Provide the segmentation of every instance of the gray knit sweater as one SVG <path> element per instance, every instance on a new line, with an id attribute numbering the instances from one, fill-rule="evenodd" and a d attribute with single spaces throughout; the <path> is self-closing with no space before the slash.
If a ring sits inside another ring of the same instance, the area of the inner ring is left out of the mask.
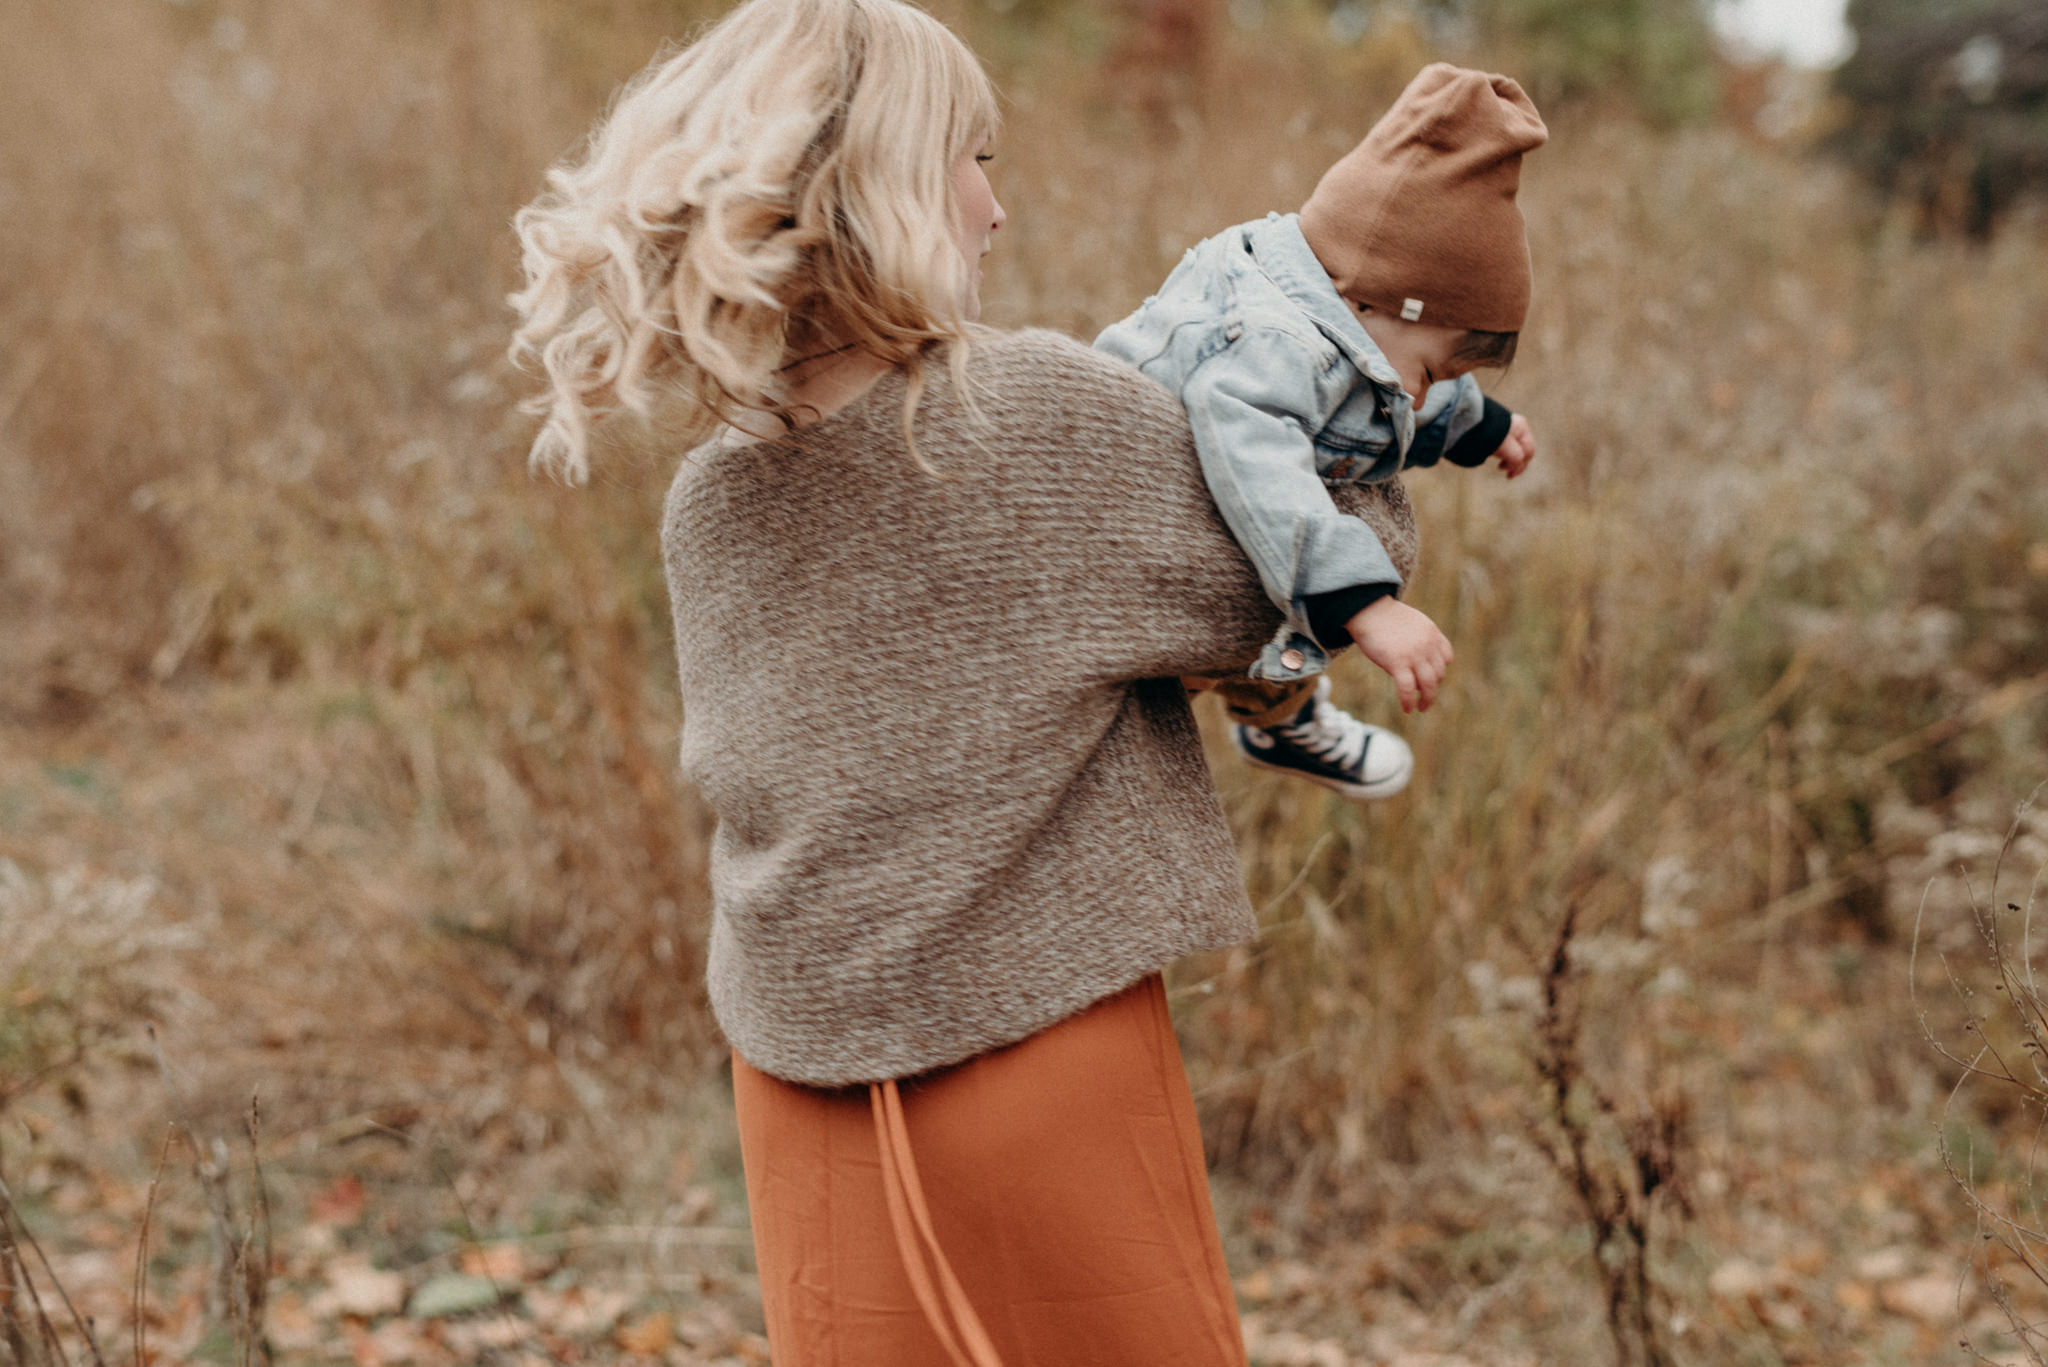
<path id="1" fill-rule="evenodd" d="M 790 1081 L 830 1086 L 922 1072 L 1025 1038 L 1187 953 L 1241 942 L 1255 926 L 1179 675 L 1243 670 L 1279 621 L 1207 494 L 1177 400 L 1135 372 L 1055 333 L 976 331 L 969 370 L 984 423 L 976 424 L 935 365 L 916 418 L 917 447 L 939 477 L 920 469 L 900 436 L 903 377 L 890 375 L 850 406 L 780 442 L 714 441 L 685 458 L 668 497 L 662 534 L 684 695 L 683 766 L 717 811 L 708 987 L 718 1023 L 750 1064 Z M 1349 506 L 1369 517 L 1406 574 L 1414 561 L 1414 526 L 1398 485 L 1367 488 Z"/>

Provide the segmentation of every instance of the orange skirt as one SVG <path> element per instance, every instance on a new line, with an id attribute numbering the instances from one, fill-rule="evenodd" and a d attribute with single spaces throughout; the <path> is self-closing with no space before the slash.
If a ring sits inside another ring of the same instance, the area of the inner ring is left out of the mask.
<path id="1" fill-rule="evenodd" d="M 1247 1360 L 1211 1206 L 1196 1118 L 1159 975 L 1154 975 L 1023 1042 L 919 1078 L 830 1091 L 789 1084 L 733 1059 L 736 1107 L 770 1347 L 777 1367 L 1241 1367 Z"/>

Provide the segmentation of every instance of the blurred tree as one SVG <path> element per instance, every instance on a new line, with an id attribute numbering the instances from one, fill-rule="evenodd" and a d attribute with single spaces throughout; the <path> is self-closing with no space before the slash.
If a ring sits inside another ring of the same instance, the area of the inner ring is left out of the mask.
<path id="1" fill-rule="evenodd" d="M 1847 20 L 1859 38 L 1856 52 L 1839 70 L 1834 84 L 1852 111 L 1837 144 L 1887 195 L 1912 206 L 1923 232 L 1963 232 L 1980 239 L 1989 235 L 2001 213 L 2025 192 L 2048 189 L 2048 5 L 2040 0 L 1850 0 Z"/>
<path id="2" fill-rule="evenodd" d="M 1548 107 L 1572 100 L 1619 95 L 1660 121 L 1678 122 L 1710 115 L 1717 103 L 1713 40 L 1706 7 L 1700 0 L 1466 0 L 1446 6 L 1467 13 L 1487 46 L 1514 53 L 1518 70 L 1540 107 Z"/>
<path id="3" fill-rule="evenodd" d="M 1150 128 L 1162 132 L 1173 124 L 1175 109 L 1199 104 L 1221 5 L 1218 0 L 1114 0 L 1121 36 L 1108 55 L 1104 71 L 1112 87 L 1137 108 Z"/>
<path id="4" fill-rule="evenodd" d="M 1496 64 L 1517 73 L 1543 108 L 1586 99 L 1615 99 L 1672 123 L 1712 114 L 1719 101 L 1708 0 L 980 0 L 979 9 L 1025 27 L 1042 41 L 1056 33 L 1068 52 L 1102 59 L 1114 89 L 1153 116 L 1196 99 L 1217 34 L 1232 28 L 1266 41 L 1277 32 L 1299 37 L 1318 34 L 1343 47 L 1411 32 L 1445 58 Z"/>

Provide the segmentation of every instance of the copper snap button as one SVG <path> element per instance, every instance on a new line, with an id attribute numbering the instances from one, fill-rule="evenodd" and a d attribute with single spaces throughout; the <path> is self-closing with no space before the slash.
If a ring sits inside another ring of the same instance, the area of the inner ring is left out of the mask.
<path id="1" fill-rule="evenodd" d="M 1280 660 L 1284 667 L 1290 670 L 1299 670 L 1305 665 L 1305 656 L 1301 650 L 1290 648 L 1282 651 Z"/>

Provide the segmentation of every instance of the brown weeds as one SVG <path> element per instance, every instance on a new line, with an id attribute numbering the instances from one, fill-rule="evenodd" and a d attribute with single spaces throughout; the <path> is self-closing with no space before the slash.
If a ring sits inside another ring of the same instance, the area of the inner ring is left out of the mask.
<path id="1" fill-rule="evenodd" d="M 2031 801 L 2022 805 L 1992 861 L 1990 879 L 1980 899 L 1973 887 L 1969 899 L 1980 956 L 1976 964 L 1951 964 L 1946 953 L 1938 956 L 1962 1015 L 1958 1038 L 1930 1023 L 1928 1011 L 1914 1001 L 1926 1042 L 1958 1072 L 1935 1127 L 1936 1143 L 1945 1171 L 1963 1194 L 1976 1219 L 1980 1238 L 1973 1269 L 2027 1363 L 2048 1363 L 2048 1330 L 2044 1330 L 2044 1308 L 2048 1308 L 2048 1229 L 2038 1188 L 2041 1134 L 2048 1125 L 2048 995 L 2037 976 L 2038 936 L 2034 921 L 2041 871 L 2037 871 L 2022 901 L 2003 900 L 2008 861 L 2024 833 Z M 2018 1112 L 2013 1141 L 1988 1143 L 1981 1153 L 1972 1130 L 1955 1123 L 1983 1106 L 1966 1106 L 1967 1095 L 1992 1092 L 1992 1104 Z M 1976 1361 L 1994 1362 L 1966 1332 L 1962 1345 Z M 1916 966 L 1923 928 L 1916 918 L 1913 940 Z M 1977 989 L 1987 984 L 1991 994 L 1980 1001 Z"/>
<path id="2" fill-rule="evenodd" d="M 250 1155 L 246 1216 L 237 1214 L 229 1148 L 221 1138 L 202 1139 L 153 1026 L 148 1031 L 160 1076 L 171 1103 L 175 1128 L 188 1146 L 210 1220 L 212 1267 L 207 1289 L 208 1319 L 226 1332 L 243 1367 L 271 1361 L 271 1351 L 263 1330 L 274 1255 L 270 1199 L 262 1168 L 260 1103 L 252 1095 L 243 1122 Z M 141 1240 L 146 1250 L 149 1215 L 155 1199 L 155 1178 L 145 1202 Z M 139 1334 L 144 1315 L 142 1296 L 147 1289 L 138 1270 L 136 1317 Z"/>
<path id="3" fill-rule="evenodd" d="M 55 1297 L 94 1367 L 106 1367 L 91 1321 L 80 1314 L 36 1237 L 26 1224 L 4 1177 L 0 1174 L 0 1331 L 18 1367 L 68 1366 L 73 1362 L 43 1301 L 44 1292 Z"/>
<path id="4" fill-rule="evenodd" d="M 1606 1318 L 1620 1367 L 1672 1367 L 1675 1361 L 1662 1327 L 1669 1315 L 1652 1271 L 1654 1228 L 1661 1213 L 1691 1214 L 1681 1179 L 1680 1154 L 1685 1141 L 1685 1099 L 1667 1094 L 1628 1118 L 1597 1076 L 1589 1075 L 1583 1058 L 1582 1011 L 1572 953 L 1577 927 L 1577 908 L 1566 909 L 1541 974 L 1542 1008 L 1536 1027 L 1533 1066 L 1543 1085 L 1544 1111 L 1531 1127 L 1537 1144 L 1572 1193 L 1589 1228 L 1594 1269 L 1604 1288 Z"/>
<path id="5" fill-rule="evenodd" d="M 674 454 L 624 429 L 583 494 L 531 484 L 502 345 L 514 266 L 506 223 L 624 75 L 711 5 L 537 0 L 421 6 L 28 0 L 0 54 L 0 610 L 0 1092 L 13 1116 L 73 1086 L 114 1095 L 145 1004 L 188 1041 L 193 1132 L 225 1132 L 258 1084 L 272 1130 L 337 1150 L 353 1116 L 408 1114 L 484 1169 L 556 1163 L 572 1182 L 615 1191 L 646 1180 L 622 1135 L 664 1114 L 711 1114 L 720 1051 L 700 990 L 707 815 L 672 769 L 677 712 L 653 522 Z M 1578 1254 L 1500 1215 L 1555 1199 L 1534 1153 L 1493 1145 L 1546 1086 L 1529 1064 L 1560 907 L 1574 907 L 1575 1074 L 1615 1097 L 1686 1096 L 1696 1170 L 1727 1184 L 1701 1204 L 1697 1242 L 1770 1240 L 1768 1184 L 1800 1162 L 1887 1174 L 1905 1163 L 1885 1117 L 1915 1113 L 1926 1084 L 1888 983 L 1927 873 L 1988 832 L 2048 765 L 2048 495 L 2035 468 L 2048 431 L 2048 245 L 2018 230 L 1977 251 L 1912 248 L 1832 173 L 1708 128 L 1673 134 L 1563 111 L 1524 183 L 1539 290 L 1515 370 L 1489 384 L 1535 421 L 1543 454 L 1515 485 L 1449 470 L 1412 478 L 1427 544 L 1411 598 L 1444 625 L 1460 655 L 1436 710 L 1397 722 L 1382 681 L 1354 662 L 1338 669 L 1340 699 L 1412 739 L 1419 775 L 1399 802 L 1359 809 L 1216 760 L 1263 934 L 1179 972 L 1182 1035 L 1224 1190 L 1252 1258 L 1407 1231 L 1362 1274 L 1481 1342 L 1547 1299 L 1540 1358 L 1581 1354 L 1600 1317 L 1540 1274 Z M 1192 242 L 1230 222 L 1295 206 L 1427 52 L 1412 25 L 1333 47 L 1316 6 L 1271 5 L 1257 35 L 1205 19 L 1198 91 L 1154 80 L 1134 103 L 1095 60 L 1124 50 L 1086 5 L 949 8 L 994 66 L 1010 106 L 993 170 L 1011 217 L 989 262 L 988 317 L 1089 335 L 1139 302 Z M 1678 1354 L 1768 1341 L 1753 1354 L 1847 1360 L 1860 1323 L 1822 1287 L 1799 1323 L 1766 1296 L 1721 1314 L 1682 1262 L 1659 1269 Z M 1858 1237 L 1899 1240 L 1881 1190 Z M 1807 1128 L 1776 1128 L 1773 1107 L 1801 1086 Z M 1784 1042 L 1806 1022 L 1848 1036 L 1804 1051 Z"/>

